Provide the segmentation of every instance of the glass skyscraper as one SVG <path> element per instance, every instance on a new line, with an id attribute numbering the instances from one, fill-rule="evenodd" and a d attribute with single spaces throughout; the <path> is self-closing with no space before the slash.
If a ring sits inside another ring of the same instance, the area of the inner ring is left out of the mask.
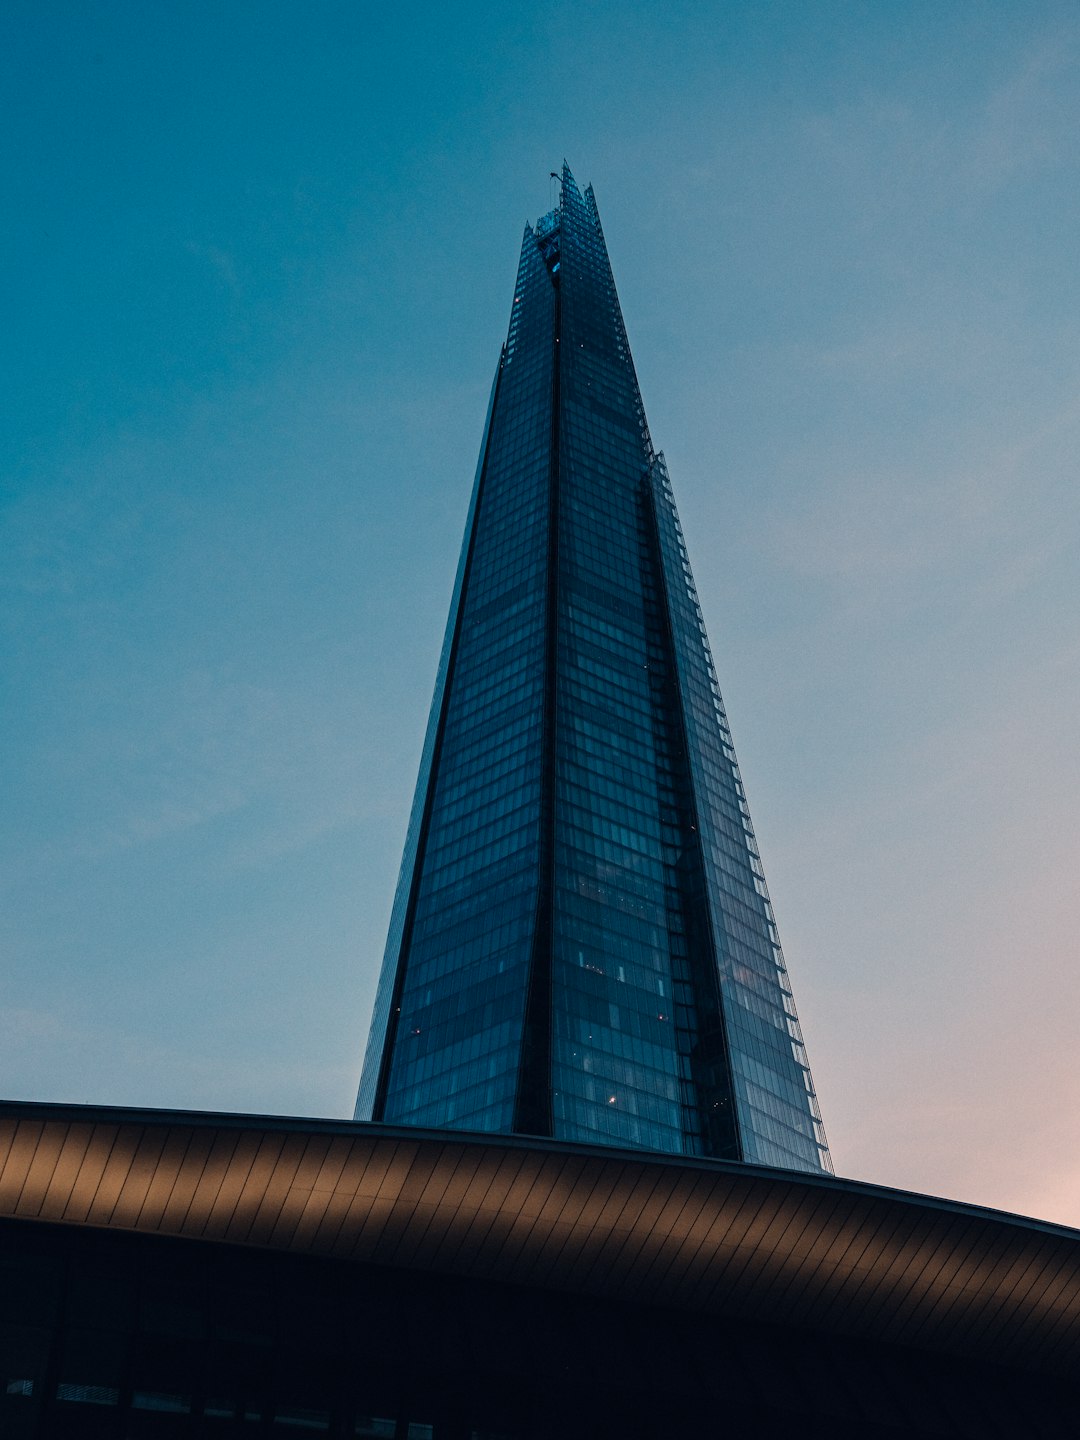
<path id="1" fill-rule="evenodd" d="M 559 206 L 525 230 L 509 328 L 496 373 L 435 690 L 356 1110 L 357 1119 L 505 1133 L 735 1159 L 806 1171 L 831 1170 L 827 1146 L 745 796 L 663 456 L 652 445 L 591 186 L 582 194 L 564 167 Z"/>

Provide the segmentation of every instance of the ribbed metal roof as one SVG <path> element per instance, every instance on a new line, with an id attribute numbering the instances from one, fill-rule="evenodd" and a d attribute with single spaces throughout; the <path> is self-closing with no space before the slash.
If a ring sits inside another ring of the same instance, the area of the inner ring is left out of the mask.
<path id="1" fill-rule="evenodd" d="M 1042 1222 L 829 1177 L 508 1137 L 414 1130 L 325 1120 L 11 1103 L 0 1104 L 0 1216 L 222 1242 L 489 1279 L 854 1335 L 1052 1372 L 1073 1373 L 1080 1340 L 1080 1232 Z"/>

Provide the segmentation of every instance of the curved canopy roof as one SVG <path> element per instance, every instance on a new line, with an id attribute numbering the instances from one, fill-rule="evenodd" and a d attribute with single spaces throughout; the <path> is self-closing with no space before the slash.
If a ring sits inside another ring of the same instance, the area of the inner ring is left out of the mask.
<path id="1" fill-rule="evenodd" d="M 0 1104 L 0 1217 L 217 1241 L 528 1285 L 877 1339 L 1047 1371 L 1072 1373 L 1080 1331 L 1080 1232 L 1015 1216 L 848 1181 L 749 1166 L 498 1136 L 404 1129 L 339 1121 L 20 1103 Z"/>

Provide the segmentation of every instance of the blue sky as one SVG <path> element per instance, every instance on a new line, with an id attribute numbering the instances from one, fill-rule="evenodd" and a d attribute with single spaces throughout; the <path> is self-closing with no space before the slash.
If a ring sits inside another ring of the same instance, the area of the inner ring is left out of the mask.
<path id="1" fill-rule="evenodd" d="M 1073 5 L 824 3 L 279 4 L 13 4 L 1 19 L 5 423 L 0 434 L 0 1095 L 28 1098 L 327 1114 L 350 1111 L 490 379 L 506 323 L 522 222 L 549 207 L 548 173 L 564 158 L 596 188 L 654 437 L 668 456 L 839 1171 L 1080 1224 L 1080 967 L 1077 962 L 1080 442 L 1080 19 Z"/>

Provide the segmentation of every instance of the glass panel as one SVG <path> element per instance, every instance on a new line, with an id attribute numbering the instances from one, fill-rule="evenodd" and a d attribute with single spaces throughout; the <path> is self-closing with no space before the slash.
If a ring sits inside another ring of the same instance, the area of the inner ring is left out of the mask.
<path id="1" fill-rule="evenodd" d="M 58 1401 L 110 1406 L 118 1404 L 119 1392 L 117 1388 L 105 1386 L 61 1382 L 57 1386 L 56 1397 Z"/>

